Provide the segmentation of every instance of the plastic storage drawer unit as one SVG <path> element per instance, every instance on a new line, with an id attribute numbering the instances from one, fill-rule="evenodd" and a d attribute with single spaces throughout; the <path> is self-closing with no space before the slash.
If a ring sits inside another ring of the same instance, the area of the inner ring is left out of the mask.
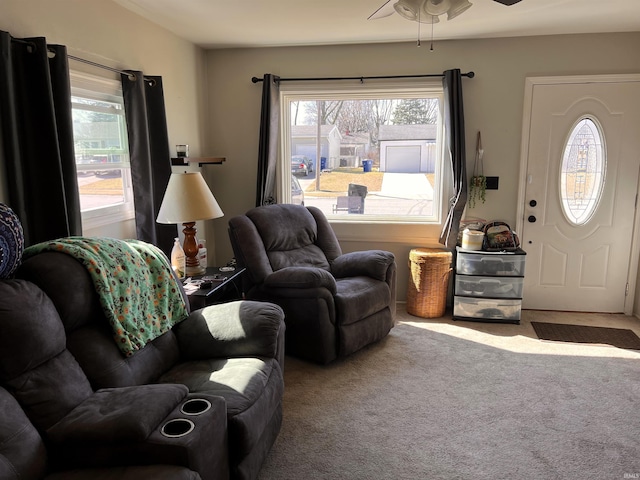
<path id="1" fill-rule="evenodd" d="M 470 253 L 458 250 L 456 265 L 456 273 L 462 275 L 493 276 L 511 276 L 520 277 L 524 276 L 525 262 L 525 256 L 524 252 L 504 253 L 494 253 L 484 252 Z"/>
<path id="2" fill-rule="evenodd" d="M 522 299 L 524 279 L 523 277 L 511 277 L 507 276 L 503 277 L 467 276 L 458 275 L 456 278 L 455 291 L 457 295 L 481 297 Z"/>
<path id="3" fill-rule="evenodd" d="M 521 300 L 507 299 L 460 297 L 456 296 L 454 299 L 454 308 L 453 315 L 457 318 L 465 318 L 488 321 L 519 323 L 521 314 Z"/>

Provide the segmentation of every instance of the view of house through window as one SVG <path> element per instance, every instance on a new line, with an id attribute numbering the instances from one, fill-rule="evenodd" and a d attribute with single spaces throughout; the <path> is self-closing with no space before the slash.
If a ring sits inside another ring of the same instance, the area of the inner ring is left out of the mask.
<path id="1" fill-rule="evenodd" d="M 385 221 L 438 221 L 441 202 L 439 183 L 441 163 L 441 94 L 433 89 L 420 92 L 392 89 L 363 94 L 361 90 L 352 92 L 285 92 L 283 107 L 285 158 L 290 159 L 292 202 L 320 208 L 327 217 L 350 221 L 374 220 Z"/>
<path id="2" fill-rule="evenodd" d="M 74 141 L 78 183 L 83 221 L 116 215 L 116 219 L 124 219 L 133 210 L 127 135 L 123 100 L 119 82 L 81 74 L 71 74 Z"/>

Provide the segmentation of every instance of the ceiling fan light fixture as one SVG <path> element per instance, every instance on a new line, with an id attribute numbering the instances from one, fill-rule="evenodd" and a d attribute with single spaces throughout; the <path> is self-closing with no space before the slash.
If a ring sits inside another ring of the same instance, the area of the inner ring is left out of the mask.
<path id="1" fill-rule="evenodd" d="M 493 0 L 496 1 L 496 2 L 506 6 L 510 6 L 515 5 L 515 4 L 520 2 L 522 0 Z"/>
<path id="2" fill-rule="evenodd" d="M 450 9 L 451 5 L 451 0 L 426 0 L 423 5 L 423 9 L 428 15 L 437 16 L 446 13 Z"/>
<path id="3" fill-rule="evenodd" d="M 417 21 L 418 19 L 419 11 L 421 0 L 399 0 L 394 4 L 394 8 L 397 13 L 406 19 L 413 21 Z"/>
<path id="4" fill-rule="evenodd" d="M 438 16 L 434 16 L 427 14 L 421 14 L 420 17 L 420 23 L 427 24 L 432 24 L 439 23 L 439 19 Z"/>
<path id="5" fill-rule="evenodd" d="M 469 2 L 469 0 L 453 0 L 451 7 L 447 13 L 447 20 L 451 20 L 464 12 L 472 6 L 472 3 Z"/>

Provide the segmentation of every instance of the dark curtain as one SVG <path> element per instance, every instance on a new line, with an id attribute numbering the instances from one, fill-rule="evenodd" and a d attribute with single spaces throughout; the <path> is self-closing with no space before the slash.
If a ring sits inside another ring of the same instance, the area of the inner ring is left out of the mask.
<path id="1" fill-rule="evenodd" d="M 258 168 L 256 198 L 256 206 L 276 203 L 276 169 L 280 111 L 279 104 L 279 77 L 271 74 L 264 74 L 263 82 L 261 116 L 258 157 Z"/>
<path id="2" fill-rule="evenodd" d="M 132 182 L 134 197 L 137 239 L 156 245 L 169 257 L 174 239 L 179 234 L 176 225 L 159 224 L 155 221 L 171 174 L 171 164 L 162 80 L 159 76 L 145 76 L 142 72 L 132 71 L 121 75 L 129 144 Z"/>
<path id="3" fill-rule="evenodd" d="M 453 195 L 450 200 L 449 211 L 439 241 L 448 248 L 455 249 L 457 242 L 460 222 L 467 200 L 467 185 L 464 117 L 462 85 L 462 77 L 459 69 L 444 71 L 443 76 L 444 98 L 444 118 L 446 135 L 445 146 L 450 156 L 453 180 Z"/>
<path id="4" fill-rule="evenodd" d="M 57 45 L 48 45 L 43 37 L 19 39 L 12 38 L 9 33 L 0 30 L 0 151 L 6 170 L 9 204 L 21 221 L 24 232 L 26 246 L 62 237 L 82 234 L 81 214 L 75 162 L 69 74 L 66 47 Z"/>

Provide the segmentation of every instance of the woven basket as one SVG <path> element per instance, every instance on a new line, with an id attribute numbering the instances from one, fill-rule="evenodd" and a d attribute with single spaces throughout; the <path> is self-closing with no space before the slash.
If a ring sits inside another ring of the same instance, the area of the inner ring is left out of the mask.
<path id="1" fill-rule="evenodd" d="M 452 261 L 452 254 L 448 249 L 437 247 L 412 248 L 409 258 L 409 282 L 407 290 L 407 300 L 406 309 L 409 314 L 426 318 L 434 318 L 443 316 L 445 312 L 450 275 L 452 271 L 451 265 Z"/>

